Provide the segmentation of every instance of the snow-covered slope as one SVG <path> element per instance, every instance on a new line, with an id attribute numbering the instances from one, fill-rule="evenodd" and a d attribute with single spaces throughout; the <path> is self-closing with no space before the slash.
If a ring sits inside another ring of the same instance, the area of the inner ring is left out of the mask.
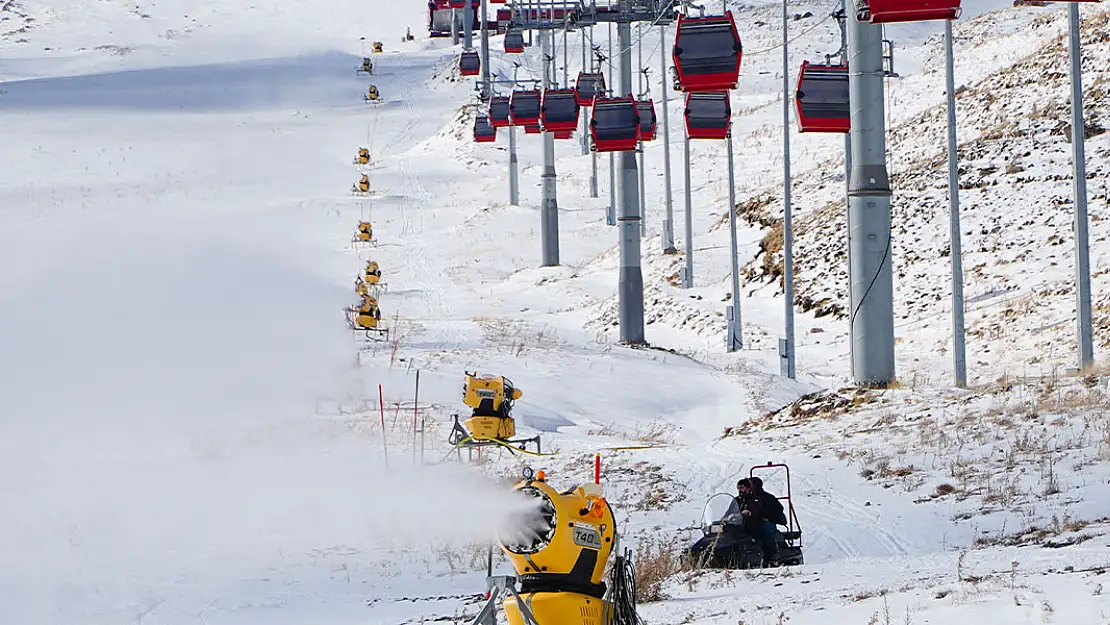
<path id="1" fill-rule="evenodd" d="M 968 314 L 970 368 L 977 380 L 990 381 L 1001 375 L 1043 374 L 1074 364 L 1074 248 L 1071 233 L 1072 210 L 1070 124 L 1067 55 L 1059 12 L 1036 18 L 1019 37 L 1043 44 L 1031 49 L 1015 34 L 983 42 L 983 25 L 973 22 L 955 31 L 966 42 L 957 71 L 967 67 L 973 77 L 958 84 L 961 213 Z M 930 375 L 947 368 L 950 344 L 947 176 L 944 105 L 926 95 L 944 93 L 941 43 L 930 40 L 925 47 L 934 59 L 917 82 L 911 77 L 892 90 L 894 128 L 890 133 L 892 182 L 896 187 L 893 249 L 900 347 L 905 371 Z M 834 319 L 844 320 L 847 287 L 843 181 L 815 176 L 798 180 L 797 273 L 799 303 L 834 313 Z M 1109 54 L 1105 12 L 1089 17 L 1084 25 L 1087 144 L 1093 280 L 1099 348 L 1106 347 L 1104 226 L 1108 142 L 1105 62 Z M 749 279 L 781 276 L 781 210 L 768 191 L 768 202 L 747 214 L 750 220 L 774 225 L 764 244 L 771 249 L 748 265 Z M 836 171 L 835 158 L 825 171 Z M 1018 57 L 1002 50 L 1022 50 Z"/>
<path id="2" fill-rule="evenodd" d="M 902 78 L 890 86 L 892 163 L 906 247 L 896 249 L 898 309 L 912 323 L 899 329 L 902 388 L 884 392 L 847 390 L 839 258 L 840 137 L 795 135 L 800 380 L 780 379 L 775 348 L 783 309 L 777 281 L 764 278 L 761 245 L 779 217 L 781 85 L 777 4 L 736 6 L 745 42 L 745 79 L 734 103 L 742 246 L 746 350 L 723 352 L 723 298 L 727 290 L 727 193 L 720 145 L 693 146 L 697 288 L 685 293 L 672 284 L 681 258 L 660 253 L 663 142 L 646 146 L 648 238 L 643 241 L 651 350 L 616 345 L 616 231 L 604 225 L 608 158 L 599 158 L 602 198 L 587 197 L 590 162 L 574 140 L 557 145 L 562 267 L 539 269 L 540 141 L 520 133 L 522 205 L 507 205 L 507 146 L 471 144 L 472 84 L 458 76 L 450 41 L 424 39 L 424 3 L 304 2 L 136 2 L 4 3 L 0 18 L 0 129 L 10 150 L 0 170 L 0 355 L 0 487 L 9 511 L 0 522 L 0 623 L 378 623 L 467 620 L 482 594 L 486 540 L 512 505 L 498 479 L 516 474 L 523 461 L 502 451 L 474 466 L 453 462 L 446 440 L 464 369 L 506 375 L 525 391 L 516 411 L 523 432 L 540 433 L 551 456 L 536 461 L 561 485 L 590 479 L 594 452 L 602 453 L 606 485 L 630 547 L 668 549 L 689 539 L 706 495 L 727 490 L 757 462 L 788 460 L 806 542 L 806 566 L 773 574 L 679 573 L 659 585 L 673 599 L 642 606 L 649 623 L 867 623 L 971 622 L 984 616 L 1100 624 L 1107 619 L 1095 572 L 1106 566 L 1107 434 L 1105 387 L 1063 374 L 1070 360 L 1065 248 L 1066 204 L 1066 147 L 1053 122 L 1064 119 L 1060 8 L 1005 10 L 958 24 L 962 154 L 968 167 L 964 200 L 969 297 L 1015 286 L 1031 297 L 970 315 L 973 391 L 946 390 L 943 122 L 936 25 L 891 28 Z M 369 258 L 379 262 L 390 288 L 379 300 L 395 341 L 359 351 L 342 318 L 355 274 Z M 792 59 L 817 58 L 840 44 L 826 3 L 794 3 Z M 1105 8 L 1084 8 L 1092 67 L 1087 80 L 1090 122 L 1105 125 Z M 1102 134 L 1089 141 L 1093 267 L 1101 267 L 1107 148 Z M 374 198 L 350 197 L 358 146 L 372 149 Z M 495 76 L 537 77 L 540 56 L 533 47 L 518 62 L 494 55 Z M 358 59 L 375 39 L 385 42 L 373 79 L 355 76 Z M 372 220 L 379 245 L 353 250 L 350 234 L 359 218 Z M 676 219 L 681 223 L 681 129 L 672 129 Z M 567 75 L 581 69 L 580 35 L 568 36 Z M 385 99 L 377 106 L 360 99 L 371 79 Z M 643 58 L 658 58 L 658 34 L 643 39 Z M 968 3 L 965 19 L 1000 6 Z M 681 100 L 670 94 L 670 119 L 681 120 Z M 556 38 L 557 77 L 564 72 L 561 36 Z"/>

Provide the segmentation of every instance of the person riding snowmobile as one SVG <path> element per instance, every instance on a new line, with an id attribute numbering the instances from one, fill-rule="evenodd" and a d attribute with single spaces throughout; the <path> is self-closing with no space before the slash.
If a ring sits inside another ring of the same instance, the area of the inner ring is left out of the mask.
<path id="1" fill-rule="evenodd" d="M 735 499 L 735 508 L 740 517 L 745 530 L 759 541 L 765 559 L 769 561 L 776 560 L 779 556 L 776 524 L 787 525 L 784 508 L 777 497 L 763 490 L 762 480 L 757 477 L 740 479 L 737 484 L 738 495 Z M 731 505 L 726 517 L 734 513 Z"/>
<path id="2" fill-rule="evenodd" d="M 780 499 L 776 496 L 764 490 L 761 478 L 753 476 L 748 479 L 752 489 L 760 498 L 766 510 L 766 520 L 777 525 L 788 525 L 788 520 L 786 516 L 785 511 Z"/>

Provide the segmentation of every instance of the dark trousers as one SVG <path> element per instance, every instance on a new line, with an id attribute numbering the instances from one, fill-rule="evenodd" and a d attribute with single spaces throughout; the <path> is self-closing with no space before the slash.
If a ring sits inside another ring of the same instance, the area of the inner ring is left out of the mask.
<path id="1" fill-rule="evenodd" d="M 765 556 L 769 557 L 777 554 L 778 548 L 776 539 L 777 529 L 775 524 L 766 521 L 762 522 L 753 523 L 754 534 L 758 540 L 763 550 Z"/>

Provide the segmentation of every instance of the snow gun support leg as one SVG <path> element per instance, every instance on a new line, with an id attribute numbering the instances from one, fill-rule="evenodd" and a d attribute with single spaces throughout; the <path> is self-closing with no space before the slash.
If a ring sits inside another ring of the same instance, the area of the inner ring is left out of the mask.
<path id="1" fill-rule="evenodd" d="M 389 342 L 389 328 L 363 328 L 364 336 L 370 341 L 376 343 Z"/>
<path id="2" fill-rule="evenodd" d="M 389 341 L 390 332 L 389 328 L 377 327 L 367 327 L 356 322 L 360 311 L 356 308 L 348 307 L 344 309 L 348 328 L 354 332 L 362 332 L 369 343 L 381 343 Z"/>
<path id="3" fill-rule="evenodd" d="M 451 432 L 449 434 L 448 441 L 450 445 L 457 447 L 470 439 L 470 435 L 469 434 L 459 421 L 459 416 L 457 413 L 452 415 L 454 419 Z"/>
<path id="4" fill-rule="evenodd" d="M 467 449 L 469 456 L 469 461 L 474 461 L 474 451 L 489 447 L 500 447 L 508 450 L 512 453 L 522 453 L 528 455 L 543 456 L 542 449 L 541 435 L 525 438 L 475 438 L 459 421 L 459 414 L 452 414 L 454 421 L 448 439 L 449 444 L 458 450 Z M 529 445 L 535 446 L 534 451 L 528 449 Z"/>
<path id="5" fill-rule="evenodd" d="M 513 576 L 494 576 L 487 578 L 487 601 L 470 625 L 497 625 L 496 613 L 499 601 L 503 595 L 511 595 L 515 598 L 525 625 L 539 625 L 531 611 L 516 589 L 517 578 Z"/>

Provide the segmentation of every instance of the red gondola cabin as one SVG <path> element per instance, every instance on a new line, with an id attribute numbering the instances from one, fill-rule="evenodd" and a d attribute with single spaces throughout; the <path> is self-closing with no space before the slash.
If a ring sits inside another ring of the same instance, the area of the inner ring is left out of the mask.
<path id="1" fill-rule="evenodd" d="M 525 134 L 541 134 L 542 130 L 540 126 L 536 125 L 526 125 L 525 128 Z"/>
<path id="2" fill-rule="evenodd" d="M 522 90 L 513 92 L 510 98 L 510 118 L 515 126 L 538 126 L 540 119 L 541 95 L 538 90 Z"/>
<path id="3" fill-rule="evenodd" d="M 731 110 L 729 94 L 726 90 L 716 92 L 707 92 L 687 93 L 684 114 L 688 137 L 692 139 L 711 139 L 722 140 L 727 138 L 730 127 Z"/>
<path id="4" fill-rule="evenodd" d="M 632 151 L 636 149 L 639 137 L 640 120 L 635 101 L 632 97 L 596 99 L 593 104 L 590 126 L 591 137 L 593 141 L 592 150 L 598 152 Z"/>
<path id="5" fill-rule="evenodd" d="M 742 55 L 742 46 L 731 10 L 720 16 L 690 17 L 680 15 L 677 24 L 677 31 L 673 52 L 674 65 L 682 91 L 689 92 L 718 91 L 736 88 L 739 78 Z"/>
<path id="6" fill-rule="evenodd" d="M 429 0 L 427 4 L 428 8 L 428 29 L 431 37 L 451 37 L 452 23 L 456 18 L 455 9 L 451 6 L 456 5 L 460 8 L 465 8 L 466 4 L 465 0 L 461 4 L 447 0 Z M 472 30 L 480 30 L 482 21 L 479 15 L 480 5 L 480 0 L 471 0 Z M 496 24 L 489 22 L 488 26 L 491 30 L 496 28 Z"/>
<path id="7" fill-rule="evenodd" d="M 549 131 L 573 131 L 578 127 L 580 116 L 580 108 L 576 98 L 575 89 L 546 89 L 544 93 L 541 108 L 541 118 L 544 128 Z"/>
<path id="8" fill-rule="evenodd" d="M 587 107 L 591 106 L 595 97 L 604 97 L 606 90 L 605 78 L 603 73 L 594 73 L 580 72 L 576 83 L 576 87 L 575 91 L 578 104 L 582 107 Z"/>
<path id="9" fill-rule="evenodd" d="M 506 53 L 516 54 L 524 52 L 524 42 L 523 31 L 516 29 L 510 29 L 505 33 L 504 40 L 504 49 Z"/>
<path id="10" fill-rule="evenodd" d="M 848 67 L 843 65 L 812 65 L 806 60 L 802 65 L 797 84 L 795 98 L 795 106 L 800 132 L 848 133 L 850 129 L 849 85 Z"/>
<path id="11" fill-rule="evenodd" d="M 640 120 L 640 141 L 651 141 L 655 139 L 657 130 L 657 121 L 653 101 L 650 99 L 637 102 L 637 108 Z"/>
<path id="12" fill-rule="evenodd" d="M 473 137 L 475 142 L 480 143 L 496 142 L 497 129 L 491 125 L 489 118 L 485 116 L 476 116 L 473 129 Z"/>
<path id="13" fill-rule="evenodd" d="M 857 17 L 859 21 L 877 24 L 911 22 L 938 20 L 952 20 L 957 19 L 961 11 L 960 0 L 857 0 Z"/>
<path id="14" fill-rule="evenodd" d="M 477 51 L 471 50 L 465 50 L 460 54 L 459 65 L 460 74 L 464 76 L 471 76 L 478 75 L 480 71 L 481 63 L 480 57 Z"/>
<path id="15" fill-rule="evenodd" d="M 573 138 L 574 130 L 558 130 L 553 132 L 554 138 L 560 140 L 564 140 Z"/>
<path id="16" fill-rule="evenodd" d="M 489 100 L 488 117 L 492 126 L 496 128 L 513 126 L 510 114 L 510 98 L 503 96 L 491 96 Z"/>

